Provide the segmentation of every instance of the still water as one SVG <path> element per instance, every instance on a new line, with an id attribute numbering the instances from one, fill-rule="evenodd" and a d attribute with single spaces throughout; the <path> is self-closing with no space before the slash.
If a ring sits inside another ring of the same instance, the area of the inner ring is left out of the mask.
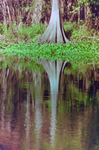
<path id="1" fill-rule="evenodd" d="M 56 61 L 52 62 L 49 60 L 41 60 L 37 63 L 31 61 L 27 61 L 17 60 L 17 62 L 12 61 L 11 63 L 6 62 L 2 60 L 0 63 L 0 150 L 99 150 L 99 74 L 98 65 L 92 64 L 79 66 L 78 68 L 72 67 L 70 63 L 60 61 Z"/>

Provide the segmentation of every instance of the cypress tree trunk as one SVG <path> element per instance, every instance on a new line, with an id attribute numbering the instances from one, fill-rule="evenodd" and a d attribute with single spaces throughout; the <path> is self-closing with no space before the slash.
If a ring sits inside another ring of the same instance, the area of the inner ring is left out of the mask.
<path id="1" fill-rule="evenodd" d="M 50 43 L 48 44 L 52 43 L 56 43 L 61 44 L 62 42 L 66 43 L 66 44 L 70 42 L 66 37 L 64 31 L 63 26 L 62 28 L 62 23 L 60 14 L 59 1 L 60 0 L 53 0 L 52 5 L 52 9 L 50 21 L 47 29 L 41 38 L 41 43 Z"/>

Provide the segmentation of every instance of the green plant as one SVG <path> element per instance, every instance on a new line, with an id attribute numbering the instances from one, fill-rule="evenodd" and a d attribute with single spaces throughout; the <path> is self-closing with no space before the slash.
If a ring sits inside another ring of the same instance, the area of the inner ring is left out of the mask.
<path id="1" fill-rule="evenodd" d="M 29 26 L 23 25 L 23 27 L 18 30 L 19 36 L 22 40 L 26 40 L 31 39 L 35 40 L 38 34 L 43 34 L 45 30 L 45 28 L 43 24 L 35 24 L 37 25 Z"/>
<path id="2" fill-rule="evenodd" d="M 39 45 L 34 43 L 26 44 L 23 42 L 24 43 L 19 43 L 15 45 L 16 44 L 10 44 L 6 47 L 4 43 L 4 47 L 3 51 L 0 51 L 0 54 L 7 57 L 12 56 L 18 56 L 20 58 L 26 58 L 36 60 L 41 58 L 45 59 L 58 60 L 65 60 L 73 64 L 74 65 L 85 63 L 85 64 L 87 63 L 98 62 L 99 60 L 99 44 L 97 44 L 97 46 L 89 44 L 83 43 L 85 42 L 80 42 L 77 44 L 64 44 L 60 45 L 56 44 L 45 44 Z"/>
<path id="3" fill-rule="evenodd" d="M 7 29 L 7 25 L 2 25 L 1 23 L 0 28 L 0 32 L 3 33 L 4 37 L 8 43 L 9 42 L 18 43 L 19 41 L 23 42 L 23 41 L 27 42 L 27 41 L 31 42 L 36 40 L 38 35 L 39 34 L 43 34 L 45 30 L 45 28 L 43 24 L 38 24 L 30 26 L 25 25 L 27 24 L 22 24 L 21 27 L 15 23 L 13 24 Z"/>
<path id="4" fill-rule="evenodd" d="M 64 22 L 64 29 L 66 33 L 68 39 L 69 37 L 70 39 L 70 35 L 71 36 L 74 29 L 76 30 L 77 29 L 77 25 L 76 22 L 71 23 L 67 22 Z"/>
<path id="5" fill-rule="evenodd" d="M 4 25 L 0 24 L 0 34 L 3 34 L 4 32 L 3 26 Z"/>

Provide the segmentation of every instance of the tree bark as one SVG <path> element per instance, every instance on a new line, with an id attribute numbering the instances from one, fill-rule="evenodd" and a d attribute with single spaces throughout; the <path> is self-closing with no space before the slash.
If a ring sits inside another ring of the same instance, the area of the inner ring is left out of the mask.
<path id="1" fill-rule="evenodd" d="M 3 10 L 3 14 L 4 22 L 3 20 L 4 24 L 7 24 L 6 13 L 6 0 L 3 0 L 2 5 L 3 5 L 3 9 L 2 12 Z"/>
<path id="2" fill-rule="evenodd" d="M 52 11 L 50 21 L 47 29 L 41 38 L 40 44 L 41 43 L 48 43 L 48 44 L 52 43 L 56 43 L 60 44 L 64 42 L 65 44 L 66 42 L 66 44 L 70 42 L 66 37 L 65 34 L 62 24 L 60 13 L 59 2 L 59 0 L 53 0 L 52 5 Z"/>
<path id="3" fill-rule="evenodd" d="M 78 11 L 78 25 L 80 22 L 80 8 Z M 79 3 L 78 6 L 80 7 Z"/>

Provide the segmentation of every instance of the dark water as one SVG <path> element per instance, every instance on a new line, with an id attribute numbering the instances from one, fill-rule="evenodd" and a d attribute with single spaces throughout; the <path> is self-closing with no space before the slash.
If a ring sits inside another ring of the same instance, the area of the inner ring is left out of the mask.
<path id="1" fill-rule="evenodd" d="M 0 150 L 98 150 L 99 148 L 99 74 L 98 65 L 91 64 L 79 66 L 78 69 L 76 69 L 66 62 L 56 61 L 52 62 L 48 60 L 42 60 L 37 64 L 30 61 L 20 62 L 5 63 L 5 61 L 0 61 Z"/>

